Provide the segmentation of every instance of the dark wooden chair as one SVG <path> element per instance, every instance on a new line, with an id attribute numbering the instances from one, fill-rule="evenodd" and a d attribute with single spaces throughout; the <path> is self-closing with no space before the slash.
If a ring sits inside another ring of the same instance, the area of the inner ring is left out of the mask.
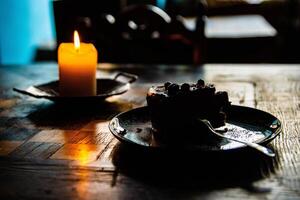
<path id="1" fill-rule="evenodd" d="M 119 0 L 100 1 L 84 0 L 79 0 L 75 1 L 69 0 L 57 0 L 53 2 L 53 8 L 54 12 L 57 43 L 73 41 L 73 33 L 76 28 L 80 33 L 81 39 L 86 42 L 96 42 L 95 39 L 96 31 L 100 31 L 98 29 L 100 26 L 102 30 L 107 30 L 110 26 L 110 21 L 115 19 L 112 17 L 121 11 L 121 5 Z"/>
<path id="2" fill-rule="evenodd" d="M 201 53 L 204 33 L 204 24 L 202 20 L 203 13 L 199 11 L 199 27 L 194 31 L 189 31 L 183 24 L 179 16 L 174 13 L 170 15 L 161 9 L 153 5 L 145 4 L 134 4 L 121 8 L 120 1 L 98 1 L 106 5 L 100 6 L 88 1 L 54 1 L 55 22 L 57 35 L 57 43 L 68 41 L 72 41 L 73 32 L 76 28 L 81 36 L 81 41 L 94 43 L 99 53 L 99 62 L 130 63 L 183 63 L 187 64 L 203 62 L 204 59 Z"/>

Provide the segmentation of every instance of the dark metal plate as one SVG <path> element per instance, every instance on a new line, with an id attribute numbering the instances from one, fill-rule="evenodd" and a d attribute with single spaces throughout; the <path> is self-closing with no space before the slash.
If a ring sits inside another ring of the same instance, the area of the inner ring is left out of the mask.
<path id="1" fill-rule="evenodd" d="M 227 114 L 228 119 L 227 120 L 226 126 L 228 130 L 225 135 L 241 140 L 244 140 L 262 144 L 270 141 L 276 137 L 281 131 L 281 123 L 276 117 L 266 112 L 257 109 L 246 107 L 233 105 Z M 109 128 L 113 135 L 121 141 L 129 144 L 133 144 L 148 148 L 160 148 L 171 147 L 171 145 L 161 143 L 155 140 L 152 133 L 150 117 L 148 107 L 141 107 L 119 114 L 110 121 Z M 246 145 L 221 138 L 217 138 L 213 141 L 199 141 L 199 144 L 192 144 L 180 143 L 176 144 L 175 148 L 191 149 L 207 151 L 221 151 L 242 148 Z M 186 136 L 184 131 L 181 136 L 183 141 Z M 212 133 L 207 133 L 195 133 L 198 134 L 213 134 Z"/>
<path id="2" fill-rule="evenodd" d="M 108 97 L 115 95 L 123 94 L 130 89 L 130 84 L 137 80 L 137 76 L 130 74 L 121 72 L 116 75 L 113 79 L 97 79 L 97 96 L 77 97 L 65 97 L 59 95 L 59 81 L 54 81 L 47 83 L 39 85 L 31 86 L 24 90 L 20 89 L 14 88 L 14 91 L 27 95 L 37 98 L 43 98 L 48 99 L 52 101 L 78 101 L 103 100 Z M 127 81 L 118 80 L 123 77 Z"/>

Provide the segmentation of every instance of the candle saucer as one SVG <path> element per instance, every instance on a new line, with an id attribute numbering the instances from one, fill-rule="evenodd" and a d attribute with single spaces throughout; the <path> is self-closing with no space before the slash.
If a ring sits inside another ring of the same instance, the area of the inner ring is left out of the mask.
<path id="1" fill-rule="evenodd" d="M 59 96 L 59 81 L 54 81 L 38 85 L 34 85 L 27 88 L 28 89 L 23 89 L 13 88 L 13 90 L 19 93 L 33 97 L 38 98 L 42 98 L 50 100 L 55 102 L 64 101 L 86 101 L 103 100 L 108 97 L 122 94 L 126 92 L 130 89 L 130 84 L 136 81 L 138 77 L 132 74 L 121 72 L 116 74 L 114 78 L 110 79 L 111 78 L 103 78 L 97 79 L 97 96 L 71 96 L 73 97 L 65 96 Z M 126 78 L 126 81 L 122 80 Z"/>

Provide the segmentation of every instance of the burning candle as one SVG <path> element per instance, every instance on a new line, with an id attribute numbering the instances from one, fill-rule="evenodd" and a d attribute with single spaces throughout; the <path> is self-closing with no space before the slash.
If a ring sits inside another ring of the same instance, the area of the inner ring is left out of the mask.
<path id="1" fill-rule="evenodd" d="M 62 43 L 59 45 L 58 52 L 59 78 L 59 91 L 61 96 L 96 96 L 96 78 L 97 56 L 97 51 L 93 44 L 89 43 L 80 43 L 79 36 L 77 30 L 74 33 L 74 43 Z"/>

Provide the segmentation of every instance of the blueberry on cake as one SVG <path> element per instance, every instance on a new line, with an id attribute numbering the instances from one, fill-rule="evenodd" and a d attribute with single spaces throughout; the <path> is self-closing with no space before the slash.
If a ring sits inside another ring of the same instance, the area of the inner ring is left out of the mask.
<path id="1" fill-rule="evenodd" d="M 150 88 L 147 94 L 147 103 L 149 108 L 154 136 L 160 140 L 170 142 L 168 141 L 189 140 L 193 141 L 193 140 L 207 137 L 203 133 L 206 127 L 200 123 L 198 119 L 205 119 L 209 120 L 213 127 L 216 128 L 225 125 L 226 115 L 226 111 L 230 105 L 227 92 L 221 91 L 216 92 L 214 85 L 205 83 L 204 81 L 200 79 L 195 83 L 191 84 L 185 83 L 181 85 L 174 83 L 167 82 L 163 85 L 159 86 L 154 86 Z"/>

